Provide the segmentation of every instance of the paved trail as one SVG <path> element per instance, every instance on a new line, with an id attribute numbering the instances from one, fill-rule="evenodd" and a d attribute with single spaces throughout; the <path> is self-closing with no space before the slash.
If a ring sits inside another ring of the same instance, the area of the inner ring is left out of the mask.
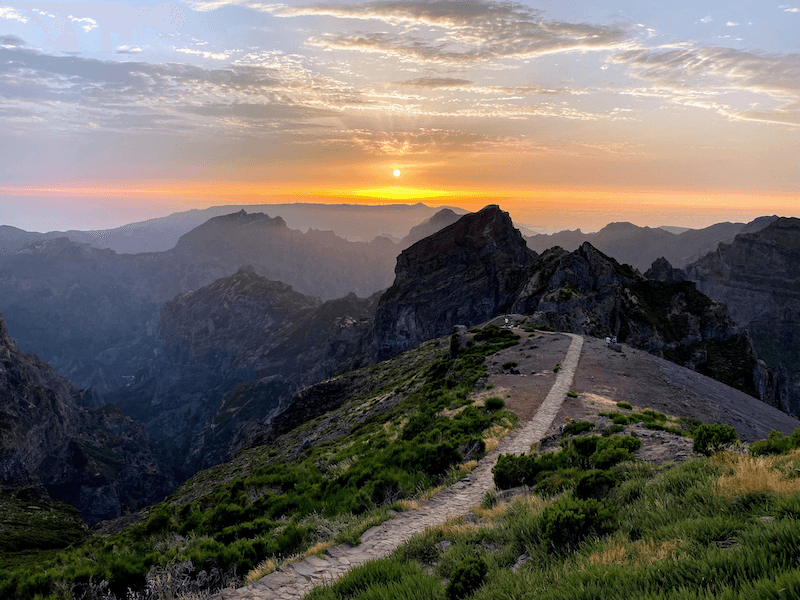
<path id="1" fill-rule="evenodd" d="M 406 511 L 393 519 L 370 529 L 361 536 L 361 544 L 356 547 L 342 545 L 329 548 L 324 554 L 324 558 L 310 556 L 301 561 L 287 565 L 248 586 L 233 590 L 224 590 L 210 600 L 299 600 L 317 585 L 335 580 L 353 567 L 373 559 L 386 556 L 408 539 L 430 527 L 442 524 L 448 519 L 466 514 L 470 508 L 479 505 L 486 492 L 495 488 L 491 472 L 500 454 L 520 454 L 529 452 L 532 443 L 540 440 L 549 429 L 572 383 L 581 353 L 583 337 L 571 334 L 560 334 L 570 336 L 572 340 L 555 382 L 536 414 L 525 427 L 503 438 L 497 448 L 480 460 L 477 467 L 465 478 L 441 492 L 417 509 Z"/>

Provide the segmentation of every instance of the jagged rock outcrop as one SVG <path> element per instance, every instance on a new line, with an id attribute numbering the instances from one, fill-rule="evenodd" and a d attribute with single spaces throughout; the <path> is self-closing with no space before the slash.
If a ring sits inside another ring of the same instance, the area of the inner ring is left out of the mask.
<path id="1" fill-rule="evenodd" d="M 522 288 L 512 308 L 514 312 L 533 315 L 535 320 L 559 330 L 600 337 L 615 336 L 619 341 L 698 371 L 751 394 L 756 394 L 753 376 L 756 360 L 747 334 L 736 327 L 723 304 L 714 301 L 697 291 L 693 283 L 684 281 L 659 281 L 645 278 L 628 265 L 621 265 L 586 242 L 576 251 L 569 253 L 559 248 L 545 252 L 531 269 L 530 279 Z"/>
<path id="2" fill-rule="evenodd" d="M 425 238 L 458 221 L 462 216 L 448 208 L 444 208 L 422 223 L 411 228 L 408 234 L 400 243 L 400 248 L 405 249 Z"/>
<path id="3" fill-rule="evenodd" d="M 686 280 L 686 274 L 680 269 L 673 268 L 671 264 L 663 256 L 654 262 L 650 268 L 643 274 L 646 278 L 665 283 L 676 283 Z"/>
<path id="4" fill-rule="evenodd" d="M 457 222 L 420 241 L 403 251 L 397 259 L 395 282 L 381 298 L 377 309 L 371 353 L 379 359 L 395 355 L 426 340 L 448 334 L 455 324 L 471 325 L 485 321 L 510 307 L 530 265 L 535 261 L 537 255 L 528 249 L 519 231 L 515 229 L 508 214 L 495 205 L 490 205 L 478 212 L 461 217 Z"/>
<path id="5" fill-rule="evenodd" d="M 142 425 L 124 416 L 117 407 L 110 405 L 97 409 L 79 408 L 74 399 L 86 394 L 32 354 L 24 355 L 7 333 L 4 320 L 0 315 L 0 489 L 33 488 L 76 507 L 89 525 L 104 519 L 109 519 L 161 498 L 173 488 L 174 482 L 162 469 Z"/>
<path id="6" fill-rule="evenodd" d="M 329 378 L 347 365 L 358 364 L 364 338 L 370 329 L 378 295 L 363 300 L 353 294 L 327 302 L 295 292 L 290 285 L 260 277 L 251 266 L 244 266 L 234 274 L 194 291 L 178 295 L 162 307 L 160 334 L 163 341 L 163 358 L 151 371 L 142 374 L 133 386 L 108 395 L 127 413 L 143 420 L 152 435 L 167 442 L 181 459 L 180 471 L 189 474 L 223 460 L 228 454 L 232 442 L 248 421 L 264 419 L 288 401 L 292 394 L 305 385 Z"/>
<path id="7" fill-rule="evenodd" d="M 800 218 L 775 218 L 765 228 L 738 235 L 731 244 L 720 244 L 717 250 L 687 267 L 687 277 L 696 282 L 698 288 L 709 296 L 727 305 L 734 320 L 749 331 L 759 358 L 774 371 L 764 368 L 756 370 L 759 388 L 763 391 L 765 400 L 782 409 L 800 416 Z"/>

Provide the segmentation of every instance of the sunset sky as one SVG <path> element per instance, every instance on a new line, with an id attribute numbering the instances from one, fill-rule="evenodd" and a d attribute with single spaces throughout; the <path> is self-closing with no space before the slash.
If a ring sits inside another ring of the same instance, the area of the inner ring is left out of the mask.
<path id="1" fill-rule="evenodd" d="M 597 229 L 610 221 L 627 220 L 642 225 L 705 226 L 722 220 L 746 221 L 764 213 L 800 217 L 800 5 L 745 0 L 736 2 L 609 0 L 518 2 L 464 1 L 290 2 L 278 4 L 255 0 L 194 0 L 163 3 L 135 0 L 131 2 L 1 2 L 0 11 L 0 223 L 32 230 L 109 227 L 196 207 L 247 202 L 420 202 L 476 208 L 497 202 L 520 223 L 536 227 Z"/>

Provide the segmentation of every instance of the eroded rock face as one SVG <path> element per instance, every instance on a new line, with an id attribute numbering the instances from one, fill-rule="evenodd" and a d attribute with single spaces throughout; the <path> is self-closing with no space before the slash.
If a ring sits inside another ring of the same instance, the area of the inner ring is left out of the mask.
<path id="1" fill-rule="evenodd" d="M 697 288 L 714 299 L 726 303 L 735 322 L 749 331 L 759 357 L 766 365 L 756 371 L 759 387 L 765 395 L 765 400 L 796 415 L 800 415 L 800 218 L 778 218 L 762 229 L 738 235 L 731 244 L 720 244 L 718 249 L 687 267 L 687 276 L 697 283 Z"/>
<path id="2" fill-rule="evenodd" d="M 128 413 L 142 419 L 152 435 L 170 445 L 182 461 L 178 466 L 185 475 L 220 462 L 227 457 L 232 443 L 246 423 L 266 418 L 288 402 L 294 392 L 303 386 L 329 378 L 347 365 L 358 364 L 364 338 L 370 329 L 378 296 L 366 299 L 351 295 L 327 302 L 295 292 L 291 286 L 261 277 L 248 265 L 235 273 L 194 291 L 178 295 L 162 308 L 160 335 L 164 342 L 163 359 L 131 387 L 109 396 Z"/>
<path id="3" fill-rule="evenodd" d="M 453 224 L 422 240 L 403 251 L 397 259 L 395 282 L 381 298 L 376 315 L 373 343 L 375 356 L 382 359 L 416 346 L 423 341 L 448 334 L 456 324 L 473 325 L 484 321 L 510 308 L 518 288 L 524 280 L 526 270 L 538 256 L 528 249 L 519 231 L 515 229 L 509 216 L 497 206 L 491 205 L 476 213 L 466 215 Z"/>
<path id="4" fill-rule="evenodd" d="M 142 425 L 126 417 L 113 404 L 95 410 L 78 407 L 74 399 L 85 393 L 32 354 L 24 355 L 8 335 L 3 319 L 0 315 L 0 488 L 41 487 L 54 498 L 67 502 L 78 508 L 88 524 L 120 516 L 124 512 L 159 499 L 172 489 L 174 482 L 162 470 Z"/>
<path id="5" fill-rule="evenodd" d="M 620 264 L 598 251 L 587 242 L 572 254 L 558 248 L 545 252 L 531 269 L 530 278 L 522 288 L 512 308 L 513 312 L 533 314 L 535 319 L 556 329 L 598 337 L 616 336 L 619 341 L 711 376 L 748 393 L 755 394 L 753 375 L 756 361 L 748 335 L 736 327 L 723 304 L 715 302 L 699 292 L 691 282 L 675 281 L 672 274 L 664 281 L 647 279 L 629 266 Z"/>
<path id="6" fill-rule="evenodd" d="M 675 283 L 686 280 L 686 274 L 680 269 L 673 268 L 666 258 L 662 257 L 654 261 L 650 269 L 643 274 L 646 278 L 666 283 Z"/>

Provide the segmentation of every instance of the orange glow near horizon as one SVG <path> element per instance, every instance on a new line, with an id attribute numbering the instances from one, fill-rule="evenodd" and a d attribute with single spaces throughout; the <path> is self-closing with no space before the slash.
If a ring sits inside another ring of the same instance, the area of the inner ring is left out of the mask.
<path id="1" fill-rule="evenodd" d="M 229 203 L 250 204 L 306 203 L 384 205 L 422 202 L 430 206 L 456 206 L 473 212 L 488 204 L 498 204 L 518 222 L 534 225 L 598 229 L 612 221 L 628 220 L 637 224 L 701 226 L 727 220 L 747 220 L 762 215 L 800 216 L 800 199 L 797 194 L 668 190 L 615 190 L 605 189 L 505 187 L 501 189 L 431 189 L 401 186 L 389 186 L 355 189 L 348 187 L 302 187 L 292 184 L 266 185 L 244 182 L 143 182 L 138 184 L 117 181 L 32 185 L 21 187 L 0 187 L 0 194 L 23 196 L 40 196 L 67 199 L 90 199 L 108 206 L 127 204 L 136 197 L 143 207 L 167 211 L 162 214 Z"/>

